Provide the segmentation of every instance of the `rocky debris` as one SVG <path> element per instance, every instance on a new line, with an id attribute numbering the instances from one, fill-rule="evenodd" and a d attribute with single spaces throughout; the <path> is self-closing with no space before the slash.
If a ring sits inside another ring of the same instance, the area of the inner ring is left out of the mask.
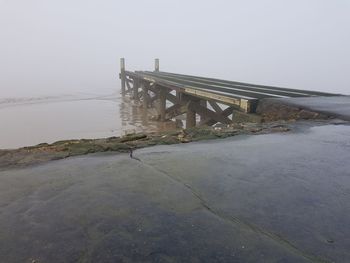
<path id="1" fill-rule="evenodd" d="M 187 143 L 192 141 L 191 135 L 188 134 L 185 129 L 182 129 L 180 133 L 179 133 L 177 137 L 180 142 L 183 143 Z"/>
<path id="2" fill-rule="evenodd" d="M 280 120 L 306 120 L 325 119 L 329 119 L 330 116 L 320 113 L 301 108 L 297 106 L 288 104 L 288 103 L 277 100 L 271 99 L 264 99 L 259 102 L 258 106 L 256 111 L 261 117 L 262 122 L 268 122 Z"/>

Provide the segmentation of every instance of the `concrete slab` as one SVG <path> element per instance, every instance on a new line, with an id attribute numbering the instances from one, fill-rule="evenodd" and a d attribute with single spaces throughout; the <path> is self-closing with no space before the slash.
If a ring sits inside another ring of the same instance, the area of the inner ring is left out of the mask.
<path id="1" fill-rule="evenodd" d="M 88 156 L 52 162 L 42 166 L 0 172 L 0 257 L 5 262 L 324 262 L 348 262 L 350 242 L 350 125 L 328 125 L 314 128 L 303 132 L 249 136 L 241 136 L 209 142 L 147 148 L 135 151 L 134 155 L 138 160 L 130 158 L 125 154 Z"/>

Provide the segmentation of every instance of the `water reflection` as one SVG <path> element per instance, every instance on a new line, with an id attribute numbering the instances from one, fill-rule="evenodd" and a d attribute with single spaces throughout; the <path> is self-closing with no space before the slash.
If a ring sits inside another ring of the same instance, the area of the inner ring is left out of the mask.
<path id="1" fill-rule="evenodd" d="M 61 97 L 19 98 L 14 99 L 8 98 L 0 99 L 0 149 L 9 148 L 15 148 L 37 144 L 45 142 L 50 143 L 60 140 L 87 138 L 99 138 L 115 136 L 119 136 L 130 133 L 151 132 L 156 132 L 175 129 L 175 122 L 159 122 L 151 119 L 157 114 L 152 108 L 144 111 L 141 103 L 134 102 L 128 97 L 122 97 L 118 94 L 114 94 L 106 96 L 96 95 L 79 94 Z"/>
<path id="2" fill-rule="evenodd" d="M 157 114 L 155 109 L 151 108 L 144 110 L 141 102 L 139 102 L 132 100 L 128 96 L 120 97 L 119 103 L 119 111 L 121 122 L 121 127 L 123 134 L 145 132 L 159 132 L 176 129 L 176 124 L 174 121 L 160 122 L 155 120 Z"/>

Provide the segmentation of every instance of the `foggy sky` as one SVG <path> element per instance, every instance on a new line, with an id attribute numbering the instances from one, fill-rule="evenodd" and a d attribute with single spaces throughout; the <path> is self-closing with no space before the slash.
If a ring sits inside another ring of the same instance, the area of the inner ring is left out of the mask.
<path id="1" fill-rule="evenodd" d="M 82 92 L 109 93 L 119 88 L 118 74 L 120 57 L 126 57 L 127 69 L 134 70 L 153 69 L 153 58 L 160 57 L 161 70 L 263 84 L 268 84 L 291 88 L 309 89 L 350 94 L 350 1 L 346 0 L 214 0 L 127 0 L 0 0 L 0 97 L 45 95 Z"/>

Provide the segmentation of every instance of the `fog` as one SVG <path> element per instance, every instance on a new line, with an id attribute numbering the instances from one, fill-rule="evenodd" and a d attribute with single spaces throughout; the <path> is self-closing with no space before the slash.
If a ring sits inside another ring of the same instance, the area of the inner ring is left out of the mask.
<path id="1" fill-rule="evenodd" d="M 161 70 L 189 74 L 193 74 L 263 84 L 269 84 L 292 88 L 317 90 L 350 94 L 350 2 L 346 0 L 329 1 L 321 0 L 292 0 L 288 1 L 268 0 L 220 0 L 212 1 L 206 0 L 178 1 L 154 0 L 140 1 L 98 0 L 0 0 L 0 97 L 35 96 L 81 92 L 105 94 L 119 90 L 119 81 L 117 77 L 120 57 L 126 57 L 127 69 L 153 69 L 153 58 L 160 57 Z"/>

